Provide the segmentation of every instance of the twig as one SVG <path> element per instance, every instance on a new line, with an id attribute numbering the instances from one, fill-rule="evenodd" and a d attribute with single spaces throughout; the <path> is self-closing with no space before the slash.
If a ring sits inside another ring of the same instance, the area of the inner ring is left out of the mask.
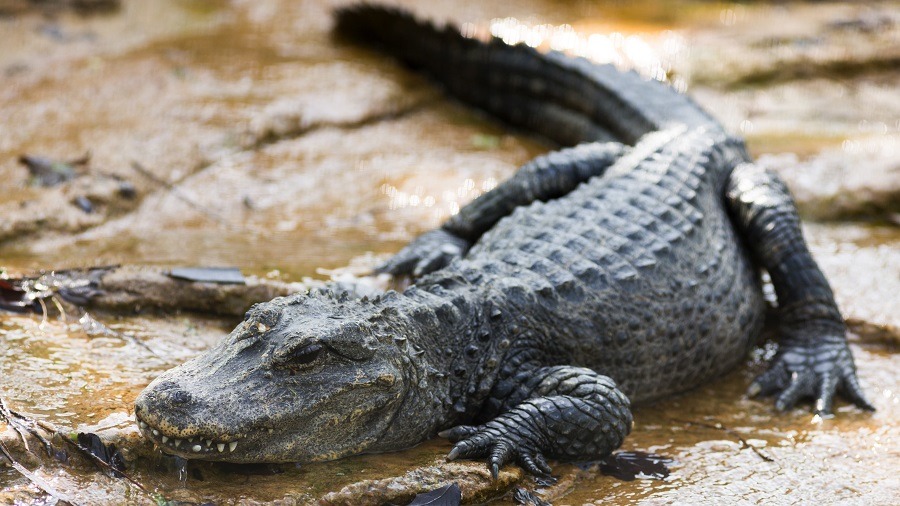
<path id="1" fill-rule="evenodd" d="M 38 488 L 58 501 L 70 504 L 75 506 L 79 504 L 58 491 L 42 478 L 33 473 L 23 466 L 12 457 L 5 444 L 0 439 L 0 450 L 4 456 L 8 459 L 13 468 Z"/>
<path id="2" fill-rule="evenodd" d="M 158 354 L 151 348 L 147 344 L 130 334 L 116 331 L 112 329 L 114 333 L 114 335 L 125 341 L 133 344 L 144 349 L 149 353 L 157 358 L 161 358 L 159 354 Z"/>
<path id="3" fill-rule="evenodd" d="M 122 470 L 113 468 L 111 465 L 104 461 L 77 442 L 71 440 L 66 434 L 60 434 L 63 440 L 68 444 L 72 446 L 87 457 L 112 473 L 116 473 L 120 475 L 147 495 L 156 502 L 159 503 L 159 499 L 162 498 L 166 504 L 168 501 L 158 493 L 152 492 Z"/>
<path id="4" fill-rule="evenodd" d="M 144 349 L 153 356 L 160 358 L 158 354 L 145 343 L 134 336 L 124 332 L 120 332 L 109 327 L 95 318 L 88 312 L 84 311 L 78 320 L 82 325 L 86 332 L 90 333 L 85 327 L 89 322 L 93 322 L 100 326 L 100 332 L 105 335 L 112 336 L 140 347 Z M 84 322 L 85 318 L 89 319 L 88 323 Z"/>
<path id="5" fill-rule="evenodd" d="M 52 444 L 37 431 L 28 425 L 26 425 L 26 428 L 30 434 L 36 438 L 43 446 L 48 455 L 48 456 L 56 458 Z M 16 417 L 26 422 L 46 429 L 41 423 L 27 417 L 14 410 L 9 409 L 9 412 Z"/>
<path id="6" fill-rule="evenodd" d="M 58 310 L 60 314 L 60 318 L 62 323 L 67 323 L 67 315 L 63 306 L 55 295 L 51 295 L 50 299 Z"/>
<path id="7" fill-rule="evenodd" d="M 132 160 L 131 167 L 137 172 L 154 183 L 163 187 L 170 191 L 173 196 L 195 210 L 221 225 L 232 228 L 231 224 L 217 214 L 194 201 L 173 184 L 160 178 L 145 168 L 139 162 Z"/>
<path id="8" fill-rule="evenodd" d="M 18 422 L 14 420 L 14 417 L 3 399 L 0 397 L 0 415 L 14 430 L 19 436 L 27 452 L 31 451 L 28 444 L 26 435 L 23 432 L 23 430 Z"/>
<path id="9" fill-rule="evenodd" d="M 31 426 L 38 425 L 35 421 L 9 408 L 4 399 L 0 396 L 0 415 L 19 435 L 27 452 L 31 452 L 25 435 L 22 428 L 37 439 L 43 445 L 49 457 L 53 457 L 53 449 L 51 443 Z"/>
<path id="10" fill-rule="evenodd" d="M 37 300 L 42 308 L 42 317 L 41 322 L 38 327 L 40 330 L 44 330 L 45 326 L 48 321 L 48 310 L 46 304 L 40 296 Z"/>
<path id="11" fill-rule="evenodd" d="M 43 444 L 49 456 L 53 457 L 53 449 L 51 443 L 34 429 L 30 425 L 36 425 L 46 430 L 60 435 L 63 440 L 111 472 L 119 474 L 133 484 L 150 497 L 157 503 L 161 495 L 150 491 L 123 471 L 114 468 L 76 442 L 72 441 L 69 437 L 62 433 L 51 424 L 44 422 L 32 420 L 8 408 L 4 400 L 0 396 L 0 415 L 21 437 L 26 449 L 30 452 L 25 436 L 20 425 Z M 59 500 L 75 505 L 76 503 L 60 494 L 42 479 L 29 471 L 14 460 L 0 439 L 0 449 L 16 470 L 44 491 Z"/>
<path id="12" fill-rule="evenodd" d="M 763 453 L 756 447 L 748 443 L 740 434 L 718 422 L 714 424 L 687 420 L 673 419 L 675 422 L 722 431 L 736 438 L 741 444 L 743 448 L 748 448 L 750 449 L 763 460 L 767 462 L 777 462 L 773 458 Z"/>

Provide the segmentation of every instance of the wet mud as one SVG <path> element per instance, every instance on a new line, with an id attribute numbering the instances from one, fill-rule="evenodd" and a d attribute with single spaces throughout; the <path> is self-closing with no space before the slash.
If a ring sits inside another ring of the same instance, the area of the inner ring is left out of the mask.
<path id="1" fill-rule="evenodd" d="M 861 379 L 878 412 L 866 414 L 841 402 L 833 419 L 815 419 L 806 405 L 780 415 L 767 400 L 748 400 L 743 391 L 775 349 L 764 342 L 739 369 L 701 389 L 635 410 L 636 427 L 621 450 L 659 454 L 672 459 L 667 478 L 624 481 L 602 474 L 600 463 L 554 465 L 556 484 L 538 483 L 511 465 L 492 483 L 483 463 L 443 462 L 450 444 L 436 439 L 406 451 L 302 466 L 224 466 L 192 461 L 185 468 L 141 439 L 130 415 L 134 398 L 156 375 L 210 348 L 237 323 L 241 301 L 222 317 L 138 307 L 128 298 L 118 307 L 46 316 L 0 313 L 0 395 L 12 408 L 60 431 L 51 441 L 66 449 L 61 437 L 88 431 L 123 450 L 130 476 L 158 497 L 109 476 L 71 450 L 68 464 L 46 456 L 32 440 L 28 452 L 10 426 L 0 421 L 0 438 L 24 466 L 78 504 L 155 504 L 157 499 L 214 504 L 404 504 L 416 495 L 457 480 L 465 502 L 513 504 L 517 486 L 552 504 L 758 503 L 893 504 L 899 495 L 900 377 L 896 374 L 900 321 L 900 164 L 900 100 L 896 93 L 900 8 L 896 2 L 741 3 L 644 1 L 607 3 L 534 1 L 407 3 L 423 16 L 474 25 L 474 29 L 631 68 L 690 93 L 734 132 L 743 134 L 758 161 L 785 176 L 806 219 L 807 242 L 828 277 L 853 334 L 850 339 Z M 518 165 L 553 147 L 544 140 L 522 135 L 446 99 L 431 84 L 383 57 L 330 37 L 330 1 L 123 1 L 117 10 L 85 17 L 67 8 L 49 14 L 27 8 L 0 15 L 0 259 L 3 276 L 100 265 L 150 265 L 150 273 L 124 279 L 123 292 L 140 278 L 163 300 L 170 280 L 158 272 L 176 266 L 233 266 L 279 289 L 301 289 L 326 279 L 357 280 L 375 263 L 513 173 Z M 18 157 L 27 154 L 72 161 L 89 152 L 86 171 L 51 188 L 36 186 Z M 45 504 L 53 500 L 0 459 L 0 503 Z"/>

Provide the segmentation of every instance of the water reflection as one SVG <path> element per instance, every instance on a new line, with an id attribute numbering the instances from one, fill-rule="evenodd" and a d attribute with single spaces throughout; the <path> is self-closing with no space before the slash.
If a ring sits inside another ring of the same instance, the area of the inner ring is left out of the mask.
<path id="1" fill-rule="evenodd" d="M 381 187 L 381 193 L 389 199 L 389 209 L 393 211 L 408 208 L 422 207 L 431 209 L 427 226 L 422 228 L 429 228 L 437 226 L 449 217 L 458 213 L 461 205 L 474 199 L 497 186 L 497 179 L 493 177 L 487 177 L 476 182 L 473 178 L 466 178 L 455 190 L 451 189 L 445 190 L 438 195 L 426 194 L 424 186 L 415 186 L 410 193 L 388 183 L 384 183 Z"/>
<path id="2" fill-rule="evenodd" d="M 512 17 L 491 20 L 489 27 L 490 34 L 501 39 L 508 44 L 517 44 L 522 43 L 535 48 L 560 51 L 569 54 L 586 58 L 599 63 L 610 63 L 624 69 L 633 69 L 644 75 L 663 82 L 668 82 L 676 60 L 683 57 L 688 47 L 683 36 L 670 30 L 665 30 L 657 34 L 627 34 L 617 31 L 598 33 L 578 31 L 570 25 L 531 24 Z M 682 93 L 686 90 L 687 84 L 684 79 L 674 78 L 671 84 Z M 474 25 L 464 25 L 464 33 L 477 37 L 478 33 Z"/>

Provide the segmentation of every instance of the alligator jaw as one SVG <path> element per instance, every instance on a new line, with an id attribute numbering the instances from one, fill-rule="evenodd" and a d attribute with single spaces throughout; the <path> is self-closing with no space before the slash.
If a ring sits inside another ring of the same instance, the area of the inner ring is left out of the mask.
<path id="1" fill-rule="evenodd" d="M 191 436 L 179 435 L 171 435 L 136 416 L 137 423 L 141 434 L 165 452 L 188 459 L 233 461 L 239 459 L 239 453 L 234 453 L 241 447 L 241 443 L 244 437 L 230 436 L 223 436 L 196 434 Z M 270 430 L 261 430 L 263 434 Z"/>

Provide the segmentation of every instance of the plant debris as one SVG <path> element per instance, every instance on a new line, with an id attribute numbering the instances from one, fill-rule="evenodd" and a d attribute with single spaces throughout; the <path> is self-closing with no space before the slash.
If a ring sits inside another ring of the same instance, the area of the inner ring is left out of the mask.
<path id="1" fill-rule="evenodd" d="M 775 459 L 764 453 L 758 448 L 748 443 L 740 434 L 718 422 L 713 423 L 709 423 L 685 420 L 681 420 L 675 419 L 674 422 L 716 430 L 722 431 L 736 438 L 740 443 L 743 449 L 749 448 L 758 456 L 763 460 L 767 462 L 775 462 Z"/>
<path id="2" fill-rule="evenodd" d="M 552 506 L 550 502 L 542 499 L 535 494 L 521 487 L 517 487 L 513 493 L 513 500 L 517 505 L 526 506 Z"/>
<path id="3" fill-rule="evenodd" d="M 94 207 L 90 199 L 83 195 L 75 198 L 72 203 L 82 211 L 87 214 L 93 213 Z"/>
<path id="4" fill-rule="evenodd" d="M 461 503 L 461 491 L 459 487 L 456 483 L 452 483 L 429 492 L 417 494 L 413 500 L 407 506 L 459 506 Z"/>
<path id="5" fill-rule="evenodd" d="M 34 485 L 57 501 L 58 502 L 67 503 L 73 505 L 79 504 L 58 491 L 49 483 L 38 475 L 34 474 L 13 458 L 4 443 L 0 439 L 0 452 L 9 462 L 12 467 L 20 474 L 30 481 Z"/>
<path id="6" fill-rule="evenodd" d="M 101 266 L 92 268 L 52 271 L 15 279 L 0 279 L 0 310 L 6 309 L 17 312 L 28 312 L 48 316 L 48 306 L 52 304 L 65 320 L 63 302 L 76 306 L 72 311 L 80 315 L 88 308 L 116 311 L 134 312 L 147 309 L 196 311 L 235 316 L 243 315 L 251 305 L 309 289 L 305 283 L 289 283 L 250 276 L 245 278 L 237 268 L 193 268 L 168 270 L 151 266 Z M 99 331 L 98 327 L 87 320 L 86 331 Z"/>
<path id="7" fill-rule="evenodd" d="M 669 476 L 670 472 L 667 465 L 674 461 L 670 458 L 654 454 L 639 451 L 633 452 L 627 452 L 623 451 L 612 454 L 600 461 L 600 472 L 605 475 L 611 476 L 624 481 L 632 481 L 636 479 L 655 479 L 662 480 Z"/>
<path id="8" fill-rule="evenodd" d="M 173 268 L 167 274 L 173 278 L 196 282 L 200 282 L 222 284 L 246 284 L 246 280 L 238 268 L 230 267 L 186 267 L 184 268 Z"/>
<path id="9" fill-rule="evenodd" d="M 9 408 L 3 398 L 0 396 L 0 419 L 6 422 L 20 437 L 26 451 L 31 452 L 27 440 L 26 433 L 31 435 L 41 442 L 49 456 L 65 463 L 69 459 L 64 450 L 56 450 L 47 439 L 42 436 L 36 429 L 37 422 Z M 41 477 L 31 472 L 15 459 L 0 438 L 0 452 L 15 470 L 44 492 L 52 497 L 58 502 L 64 502 L 74 505 L 78 504 L 61 493 Z"/>
<path id="10" fill-rule="evenodd" d="M 96 319 L 89 313 L 85 311 L 78 321 L 87 335 L 92 337 L 101 336 L 118 338 L 142 348 L 149 352 L 155 356 L 159 355 L 142 341 L 134 336 L 128 333 L 119 332 L 110 328 Z"/>
<path id="11" fill-rule="evenodd" d="M 20 313 L 32 312 L 36 313 L 41 311 L 41 306 L 37 301 L 29 297 L 29 292 L 8 280 L 0 279 L 0 309 L 8 311 Z"/>
<path id="12" fill-rule="evenodd" d="M 30 434 L 37 439 L 44 447 L 48 455 L 63 462 L 67 460 L 65 452 L 60 452 L 55 449 L 48 440 L 41 435 L 37 430 L 37 422 L 9 408 L 4 399 L 0 396 L 0 420 L 3 420 L 18 433 L 26 451 L 31 452 L 27 440 L 26 433 Z"/>
<path id="13" fill-rule="evenodd" d="M 30 182 L 33 186 L 52 187 L 76 178 L 84 173 L 90 160 L 90 154 L 88 153 L 81 157 L 68 161 L 62 161 L 56 160 L 46 157 L 26 154 L 19 157 L 19 162 L 27 167 L 31 177 Z"/>
<path id="14" fill-rule="evenodd" d="M 107 445 L 95 433 L 78 433 L 76 439 L 79 446 L 84 451 L 89 453 L 107 465 L 101 468 L 102 471 L 109 472 L 114 478 L 119 478 L 123 477 L 127 465 L 124 458 L 121 453 L 114 444 Z"/>
<path id="15" fill-rule="evenodd" d="M 94 433 L 79 433 L 73 438 L 63 436 L 62 440 L 69 444 L 107 473 L 113 477 L 126 479 L 153 500 L 157 505 L 167 505 L 174 504 L 159 493 L 153 492 L 130 476 L 125 471 L 126 463 L 120 452 L 112 445 L 107 445 Z"/>
<path id="16" fill-rule="evenodd" d="M 64 10 L 71 10 L 80 15 L 101 14 L 113 13 L 121 8 L 121 0 L 2 0 L 0 4 L 0 15 L 16 15 L 26 13 L 30 11 L 42 11 L 49 16 Z"/>
<path id="17" fill-rule="evenodd" d="M 171 196 L 179 200 L 200 213 L 221 225 L 225 226 L 231 230 L 236 228 L 215 212 L 200 204 L 186 194 L 174 184 L 160 178 L 144 167 L 136 161 L 132 161 L 131 165 L 132 169 L 152 182 L 168 190 Z"/>

